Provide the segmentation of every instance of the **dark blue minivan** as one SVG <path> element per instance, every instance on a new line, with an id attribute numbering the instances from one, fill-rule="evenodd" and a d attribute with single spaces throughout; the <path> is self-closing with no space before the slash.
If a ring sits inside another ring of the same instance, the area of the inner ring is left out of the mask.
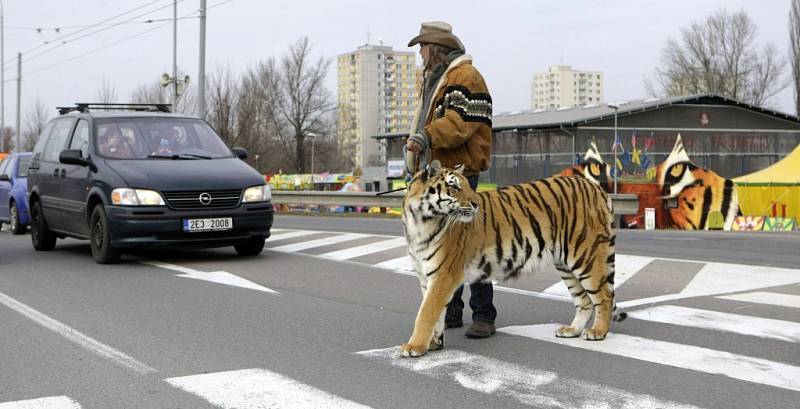
<path id="1" fill-rule="evenodd" d="M 32 245 L 37 250 L 52 250 L 58 238 L 71 237 L 90 240 L 91 253 L 96 261 L 103 264 L 117 262 L 125 249 L 174 246 L 187 247 L 212 247 L 233 246 L 239 255 L 258 255 L 262 250 L 273 223 L 273 209 L 270 190 L 263 176 L 243 161 L 248 153 L 240 148 L 229 149 L 211 127 L 199 118 L 169 112 L 169 105 L 102 105 L 77 104 L 75 108 L 59 108 L 61 115 L 46 124 L 34 149 L 28 173 L 28 189 Z"/>

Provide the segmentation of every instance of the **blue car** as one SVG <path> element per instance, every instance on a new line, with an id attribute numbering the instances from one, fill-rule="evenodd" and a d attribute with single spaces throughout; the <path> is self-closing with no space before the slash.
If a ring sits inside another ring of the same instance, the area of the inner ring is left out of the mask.
<path id="1" fill-rule="evenodd" d="M 26 232 L 29 221 L 27 193 L 27 178 L 28 168 L 31 158 L 30 152 L 12 154 L 6 157 L 0 164 L 0 224 L 5 223 L 9 224 L 13 234 L 22 234 Z"/>

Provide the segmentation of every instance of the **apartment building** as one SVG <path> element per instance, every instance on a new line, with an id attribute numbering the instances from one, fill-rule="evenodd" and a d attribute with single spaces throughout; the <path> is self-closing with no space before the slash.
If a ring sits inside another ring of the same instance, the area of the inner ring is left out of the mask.
<path id="1" fill-rule="evenodd" d="M 531 85 L 531 105 L 534 110 L 551 109 L 598 104 L 603 100 L 603 72 L 573 70 L 571 66 L 565 65 L 550 66 L 547 72 L 535 73 Z"/>
<path id="2" fill-rule="evenodd" d="M 349 53 L 339 55 L 337 59 L 338 93 L 338 123 L 339 135 L 346 142 L 352 143 L 355 148 L 355 166 L 362 168 L 383 165 L 386 157 L 385 147 L 372 137 L 379 134 L 402 132 L 408 132 L 416 110 L 415 104 L 417 84 L 420 77 L 420 69 L 416 64 L 416 53 L 412 51 L 396 51 L 390 46 L 366 44 Z"/>

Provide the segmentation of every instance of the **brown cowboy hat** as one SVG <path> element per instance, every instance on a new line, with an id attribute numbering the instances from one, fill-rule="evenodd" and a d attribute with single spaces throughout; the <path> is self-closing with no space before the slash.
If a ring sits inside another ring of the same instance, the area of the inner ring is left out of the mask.
<path id="1" fill-rule="evenodd" d="M 458 37 L 453 34 L 451 25 L 447 23 L 438 21 L 431 22 L 422 22 L 419 34 L 410 40 L 408 44 L 409 47 L 419 43 L 426 43 L 439 44 L 447 47 L 464 51 L 465 49 L 463 44 Z"/>

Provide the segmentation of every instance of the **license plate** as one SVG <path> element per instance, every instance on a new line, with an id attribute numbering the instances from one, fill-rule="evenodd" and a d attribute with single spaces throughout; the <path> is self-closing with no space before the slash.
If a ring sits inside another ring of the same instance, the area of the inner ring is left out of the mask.
<path id="1" fill-rule="evenodd" d="M 204 218 L 200 219 L 183 219 L 183 232 L 189 232 L 218 231 L 231 230 L 233 226 L 232 218 Z"/>

